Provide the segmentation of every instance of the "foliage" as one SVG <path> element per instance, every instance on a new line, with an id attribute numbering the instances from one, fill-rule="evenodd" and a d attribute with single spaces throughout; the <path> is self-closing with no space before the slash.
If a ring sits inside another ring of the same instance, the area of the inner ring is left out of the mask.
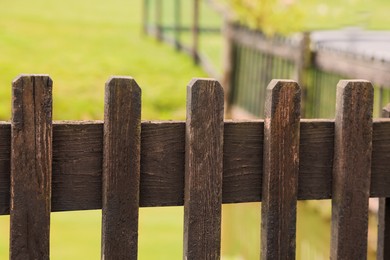
<path id="1" fill-rule="evenodd" d="M 389 1 L 383 0 L 349 0 L 341 2 L 337 0 L 238 0 L 220 0 L 229 6 L 238 21 L 252 28 L 260 29 L 267 34 L 285 34 L 300 31 L 326 29 L 334 29 L 342 27 L 359 27 L 371 29 L 389 29 L 390 19 L 386 11 L 390 6 Z"/>
<path id="2" fill-rule="evenodd" d="M 301 25 L 303 13 L 299 5 L 296 4 L 294 0 L 287 0 L 283 1 L 277 0 L 227 0 L 230 7 L 233 9 L 237 19 L 241 22 L 252 28 L 259 28 L 267 34 L 282 33 L 286 33 L 298 30 Z"/>

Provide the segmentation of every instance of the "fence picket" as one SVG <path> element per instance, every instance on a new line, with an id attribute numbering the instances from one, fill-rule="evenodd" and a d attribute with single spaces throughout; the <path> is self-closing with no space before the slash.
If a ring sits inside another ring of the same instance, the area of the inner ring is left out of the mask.
<path id="1" fill-rule="evenodd" d="M 216 80 L 194 79 L 187 88 L 187 122 L 143 122 L 141 135 L 141 91 L 134 79 L 127 77 L 114 77 L 106 83 L 105 122 L 56 122 L 52 127 L 52 80 L 46 75 L 22 75 L 13 82 L 13 98 L 12 123 L 0 122 L 0 214 L 11 214 L 10 259 L 49 259 L 50 211 L 103 208 L 102 239 L 102 259 L 136 259 L 138 242 L 138 214 L 140 206 L 176 206 L 184 204 L 184 259 L 219 259 L 221 238 L 221 203 L 262 201 L 262 259 L 295 259 L 296 200 L 332 198 L 331 259 L 365 259 L 367 255 L 368 197 L 388 197 L 390 184 L 388 175 L 390 147 L 390 119 L 377 119 L 373 124 L 373 87 L 368 81 L 356 80 L 340 81 L 337 88 L 336 120 L 300 120 L 301 89 L 295 81 L 274 80 L 268 85 L 264 122 L 260 120 L 224 122 L 224 96 L 222 87 Z M 382 198 L 379 211 L 378 259 L 388 259 L 390 245 L 388 198 Z M 383 117 L 390 118 L 390 105 L 383 111 Z"/>
<path id="2" fill-rule="evenodd" d="M 377 252 L 377 260 L 383 260 L 390 259 L 390 226 L 389 228 L 390 222 L 390 198 L 379 198 L 378 221 L 378 229 Z M 390 118 L 390 104 L 383 108 L 382 113 L 382 118 Z"/>
<path id="3" fill-rule="evenodd" d="M 219 83 L 213 80 L 195 79 L 189 85 L 187 89 L 187 110 L 186 133 L 185 184 L 184 217 L 184 259 L 219 259 L 220 255 L 221 227 L 222 180 L 223 164 L 223 143 L 224 123 L 223 118 L 224 112 L 223 103 L 224 101 L 223 90 Z"/>
<path id="4" fill-rule="evenodd" d="M 114 77 L 109 80 L 106 85 L 105 111 L 104 118 L 103 178 L 103 195 L 102 212 L 103 216 L 102 229 L 102 259 L 137 259 L 138 233 L 139 194 L 140 180 L 140 163 L 141 107 L 141 90 L 134 79 L 125 77 L 120 78 Z"/>
<path id="5" fill-rule="evenodd" d="M 368 206 L 368 202 L 370 191 L 372 140 L 373 87 L 368 81 L 347 81 L 343 80 L 338 83 L 337 87 L 334 152 L 332 208 L 331 245 L 331 259 L 366 259 L 367 255 Z"/>
<path id="6" fill-rule="evenodd" d="M 11 192 L 10 223 L 11 227 L 10 236 L 10 259 L 49 259 L 49 246 L 51 199 L 52 149 L 52 80 L 46 75 L 23 75 L 14 80 L 12 88 L 13 102 L 12 107 L 11 148 Z"/>
<path id="7" fill-rule="evenodd" d="M 296 206 L 298 186 L 299 156 L 300 124 L 300 89 L 297 83 L 293 81 L 272 80 L 267 89 L 267 95 L 265 107 L 264 140 L 264 164 L 262 198 L 261 250 L 261 259 L 295 259 L 296 213 Z"/>

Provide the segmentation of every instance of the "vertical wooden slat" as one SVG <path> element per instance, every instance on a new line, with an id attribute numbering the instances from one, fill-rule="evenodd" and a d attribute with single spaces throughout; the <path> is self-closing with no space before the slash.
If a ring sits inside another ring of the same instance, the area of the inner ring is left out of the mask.
<path id="1" fill-rule="evenodd" d="M 102 259 L 137 259 L 138 232 L 139 191 L 140 177 L 140 145 L 141 123 L 141 90 L 133 78 L 125 77 L 114 77 L 107 82 L 106 88 L 104 126 L 103 175 L 103 199 L 102 212 L 103 216 L 102 229 Z"/>
<path id="2" fill-rule="evenodd" d="M 262 85 L 261 82 L 261 55 L 259 51 L 255 51 L 255 65 L 254 63 L 255 69 L 255 86 L 252 93 L 253 97 L 254 109 L 254 114 L 259 117 L 263 116 L 264 114 L 262 113 L 260 114 L 261 109 L 260 108 L 263 104 L 260 103 L 260 94 Z"/>
<path id="3" fill-rule="evenodd" d="M 379 97 L 378 95 L 379 103 L 379 110 L 380 112 L 383 107 L 383 94 L 384 90 L 382 86 L 379 86 Z M 383 118 L 383 114 L 382 112 L 382 116 Z"/>
<path id="4" fill-rule="evenodd" d="M 162 31 L 163 23 L 162 25 L 163 5 L 162 0 L 155 0 L 155 16 L 156 36 L 157 40 L 162 41 L 163 37 L 163 29 Z"/>
<path id="5" fill-rule="evenodd" d="M 334 160 L 333 171 L 331 245 L 331 259 L 366 259 L 367 255 L 368 206 L 371 170 L 372 132 L 373 88 L 370 82 L 364 81 L 349 81 L 343 80 L 338 83 L 337 88 L 335 130 Z"/>
<path id="6" fill-rule="evenodd" d="M 264 108 L 266 92 L 267 87 L 270 82 L 268 81 L 266 81 L 266 72 L 267 60 L 267 56 L 265 53 L 261 53 L 260 70 L 260 74 L 259 89 L 260 87 L 259 102 L 261 105 L 260 104 L 259 115 L 260 115 L 264 117 Z"/>
<path id="7" fill-rule="evenodd" d="M 149 20 L 149 10 L 150 4 L 149 0 L 143 0 L 143 32 L 144 34 L 148 34 Z"/>
<path id="8" fill-rule="evenodd" d="M 175 0 L 174 3 L 174 32 L 175 46 L 177 50 L 180 50 L 182 45 L 181 44 L 181 21 L 181 14 L 182 10 L 181 5 L 181 0 Z"/>
<path id="9" fill-rule="evenodd" d="M 238 64 L 239 64 L 238 71 L 238 80 L 236 89 L 237 97 L 237 101 L 236 105 L 237 105 L 242 108 L 244 108 L 244 91 L 247 85 L 246 82 L 247 77 L 246 76 L 247 71 L 246 52 L 247 48 L 246 47 L 241 45 L 239 48 L 238 55 L 239 59 Z"/>
<path id="10" fill-rule="evenodd" d="M 49 246 L 51 199 L 52 150 L 52 81 L 47 75 L 23 75 L 14 80 L 12 89 L 13 101 L 12 105 L 11 150 L 11 175 L 10 238 L 10 259 L 49 259 Z"/>
<path id="11" fill-rule="evenodd" d="M 219 259 L 220 255 L 221 227 L 222 176 L 223 168 L 223 133 L 224 129 L 223 116 L 224 111 L 223 104 L 224 100 L 223 89 L 217 81 L 201 79 L 196 79 L 190 82 L 187 91 L 186 147 L 185 180 L 184 221 L 184 259 Z"/>
<path id="12" fill-rule="evenodd" d="M 262 205 L 261 244 L 261 259 L 295 259 L 296 215 L 296 207 L 298 184 L 299 158 L 300 122 L 300 101 L 301 95 L 299 85 L 293 81 L 272 80 L 267 88 L 267 95 L 265 107 L 264 142 L 264 162 Z"/>
<path id="13" fill-rule="evenodd" d="M 390 259 L 390 202 L 390 198 L 379 198 L 378 221 L 378 229 L 377 252 L 377 260 L 383 260 Z M 390 118 L 390 103 L 382 110 L 382 118 Z"/>
<path id="14" fill-rule="evenodd" d="M 297 55 L 297 59 L 295 62 L 296 76 L 297 80 L 301 87 L 302 98 L 301 113 L 302 117 L 306 117 L 306 111 L 305 107 L 307 94 L 308 80 L 307 74 L 309 73 L 309 70 L 312 66 L 312 60 L 311 55 L 312 57 L 311 46 L 311 36 L 309 32 L 302 32 L 302 38 L 300 42 L 299 55 Z"/>
<path id="15" fill-rule="evenodd" d="M 224 20 L 223 26 L 224 26 L 222 31 L 224 36 L 223 53 L 223 66 L 222 85 L 224 89 L 225 97 L 225 114 L 229 116 L 231 112 L 231 107 L 233 99 L 234 93 L 235 77 L 235 73 L 237 69 L 236 64 L 236 47 L 231 37 L 229 37 L 230 33 L 229 32 L 231 26 L 228 21 Z"/>
<path id="16" fill-rule="evenodd" d="M 195 65 L 199 63 L 199 26 L 200 6 L 200 1 L 198 0 L 193 0 L 193 16 L 192 35 L 192 54 Z"/>

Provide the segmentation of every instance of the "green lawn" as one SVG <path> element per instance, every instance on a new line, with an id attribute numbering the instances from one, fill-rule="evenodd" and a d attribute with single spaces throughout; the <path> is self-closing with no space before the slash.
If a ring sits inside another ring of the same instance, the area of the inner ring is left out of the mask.
<path id="1" fill-rule="evenodd" d="M 185 87 L 192 76 L 206 76 L 200 69 L 196 68 L 188 58 L 182 54 L 177 54 L 172 48 L 141 35 L 141 0 L 135 1 L 114 0 L 109 3 L 102 1 L 78 1 L 38 0 L 33 3 L 25 0 L 5 1 L 0 11 L 0 67 L 1 71 L 0 82 L 0 119 L 7 120 L 10 116 L 10 83 L 14 77 L 21 73 L 48 73 L 54 81 L 54 119 L 101 119 L 103 115 L 103 85 L 110 75 L 132 75 L 143 89 L 143 118 L 148 119 L 162 118 L 167 119 L 184 117 Z"/>
<path id="2" fill-rule="evenodd" d="M 192 77 L 206 77 L 205 73 L 194 65 L 188 57 L 175 51 L 170 47 L 141 34 L 141 0 L 131 1 L 114 0 L 110 1 L 96 0 L 75 1 L 41 0 L 31 1 L 23 0 L 3 1 L 0 10 L 0 120 L 9 120 L 11 104 L 11 82 L 19 73 L 48 73 L 54 81 L 54 120 L 61 120 L 103 119 L 104 84 L 111 75 L 126 75 L 133 76 L 141 87 L 143 96 L 142 118 L 146 120 L 157 119 L 183 119 L 185 115 L 185 87 Z M 86 211 L 81 212 L 53 213 L 51 233 L 51 259 L 99 259 L 100 251 L 100 233 L 101 211 Z M 182 232 L 183 212 L 182 208 L 141 209 L 140 216 L 139 259 L 180 259 L 182 254 Z M 9 217 L 0 216 L 0 259 L 8 259 Z"/>

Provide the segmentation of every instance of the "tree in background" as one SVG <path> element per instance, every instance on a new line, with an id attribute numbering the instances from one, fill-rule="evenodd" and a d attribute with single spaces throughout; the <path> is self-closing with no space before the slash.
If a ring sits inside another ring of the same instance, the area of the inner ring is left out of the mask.
<path id="1" fill-rule="evenodd" d="M 284 34 L 290 32 L 300 30 L 303 16 L 302 11 L 297 3 L 297 0 L 225 0 L 233 11 L 237 20 L 250 27 L 260 29 L 267 34 L 272 34 L 277 33 Z"/>
<path id="2" fill-rule="evenodd" d="M 390 4 L 385 0 L 348 0 L 344 1 L 334 0 L 219 0 L 225 3 L 234 14 L 236 19 L 241 23 L 252 28 L 260 29 L 267 34 L 286 34 L 299 31 L 325 29 L 333 29 L 343 27 L 358 27 L 374 29 L 386 29 L 389 25 L 384 22 L 389 20 L 388 14 L 382 11 Z"/>

